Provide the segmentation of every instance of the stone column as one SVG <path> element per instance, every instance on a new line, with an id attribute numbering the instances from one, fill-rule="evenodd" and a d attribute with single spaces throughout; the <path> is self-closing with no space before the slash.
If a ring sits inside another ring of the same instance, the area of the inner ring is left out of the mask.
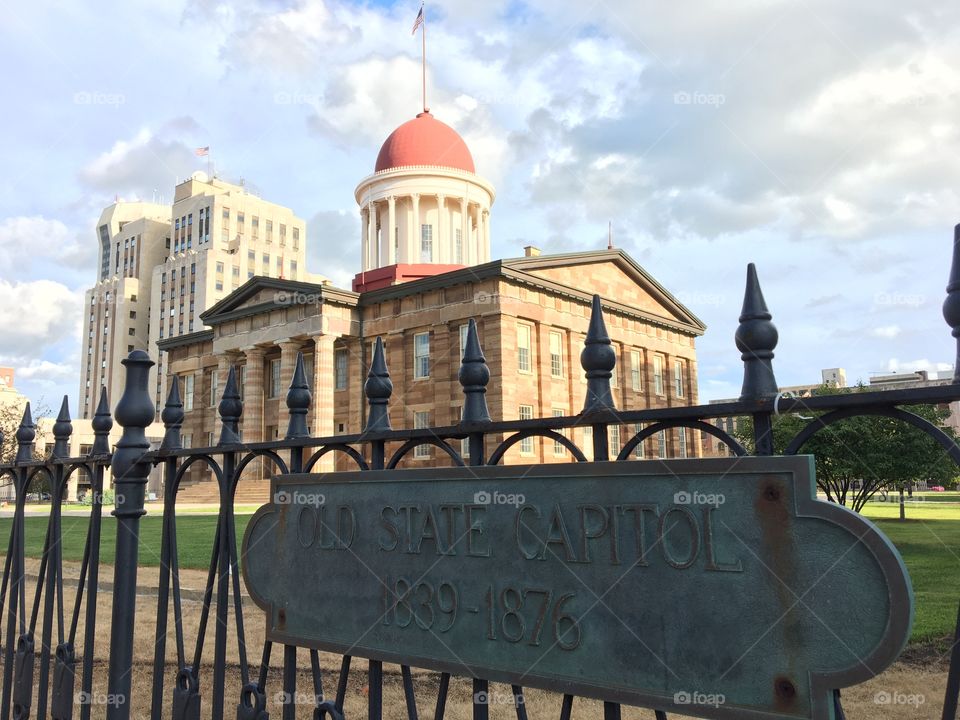
<path id="1" fill-rule="evenodd" d="M 367 208 L 361 208 L 360 212 L 361 218 L 361 268 L 365 270 L 369 269 L 369 255 L 367 238 L 369 214 Z"/>
<path id="2" fill-rule="evenodd" d="M 312 410 L 311 433 L 315 436 L 332 436 L 334 432 L 334 347 L 335 335 L 324 334 L 314 338 L 315 347 Z M 335 470 L 335 454 L 328 454 L 315 467 L 316 472 L 330 472 Z"/>
<path id="3" fill-rule="evenodd" d="M 254 346 L 242 350 L 245 357 L 245 369 L 237 381 L 242 381 L 243 410 L 241 418 L 241 438 L 244 443 L 263 442 L 264 382 L 264 364 L 265 348 Z M 252 461 L 244 471 L 243 477 L 262 481 L 264 477 L 264 463 L 258 458 Z"/>
<path id="4" fill-rule="evenodd" d="M 451 262 L 449 248 L 452 244 L 449 237 L 449 224 L 446 217 L 446 196 L 442 194 L 437 195 L 438 216 L 437 231 L 434 241 L 434 258 L 436 262 L 443 263 Z"/>
<path id="5" fill-rule="evenodd" d="M 483 231 L 482 258 L 482 262 L 489 262 L 490 258 L 490 214 L 489 209 L 482 210 L 483 220 Z"/>
<path id="6" fill-rule="evenodd" d="M 281 350 L 280 369 L 280 403 L 278 415 L 278 432 L 281 439 L 285 436 L 289 419 L 289 414 L 286 407 L 286 393 L 292 381 L 296 365 L 297 354 L 301 349 L 303 344 L 301 340 L 287 339 L 277 343 Z"/>
<path id="7" fill-rule="evenodd" d="M 243 389 L 242 438 L 245 443 L 259 442 L 263 440 L 264 361 L 265 349 L 260 347 L 254 346 L 243 350 L 246 360 Z"/>
<path id="8" fill-rule="evenodd" d="M 411 196 L 413 205 L 413 232 L 410 239 L 410 246 L 413 251 L 409 263 L 421 263 L 421 230 L 420 209 L 419 205 L 420 195 L 415 193 Z"/>
<path id="9" fill-rule="evenodd" d="M 470 236 L 469 205 L 466 197 L 461 199 L 461 237 L 463 261 L 465 265 L 471 265 L 471 248 L 472 244 L 470 240 Z"/>
<path id="10" fill-rule="evenodd" d="M 392 265 L 398 263 L 397 253 L 398 247 L 395 238 L 397 234 L 396 221 L 396 196 L 388 196 L 388 215 L 387 242 L 388 250 L 387 255 L 388 261 L 387 265 Z"/>
<path id="11" fill-rule="evenodd" d="M 366 269 L 372 269 L 379 266 L 377 254 L 376 206 L 371 202 L 368 206 L 367 245 L 368 251 L 368 263 Z"/>

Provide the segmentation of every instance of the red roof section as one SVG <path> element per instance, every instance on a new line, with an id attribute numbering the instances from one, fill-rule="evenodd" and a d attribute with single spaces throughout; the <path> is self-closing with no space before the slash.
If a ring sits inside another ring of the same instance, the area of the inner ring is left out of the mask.
<path id="1" fill-rule="evenodd" d="M 385 141 L 379 153 L 375 168 L 376 172 L 407 166 L 429 166 L 453 168 L 475 173 L 475 166 L 472 156 L 466 144 L 457 132 L 443 122 L 437 120 L 427 111 L 397 128 Z"/>

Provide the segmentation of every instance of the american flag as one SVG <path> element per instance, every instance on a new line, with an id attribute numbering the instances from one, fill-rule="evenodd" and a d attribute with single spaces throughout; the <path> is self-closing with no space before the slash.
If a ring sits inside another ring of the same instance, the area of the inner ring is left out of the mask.
<path id="1" fill-rule="evenodd" d="M 415 35 L 417 30 L 424 22 L 424 9 L 422 4 L 412 29 L 412 35 Z"/>
<path id="2" fill-rule="evenodd" d="M 195 149 L 195 155 L 199 157 L 209 156 L 209 145 L 204 147 L 199 147 Z"/>

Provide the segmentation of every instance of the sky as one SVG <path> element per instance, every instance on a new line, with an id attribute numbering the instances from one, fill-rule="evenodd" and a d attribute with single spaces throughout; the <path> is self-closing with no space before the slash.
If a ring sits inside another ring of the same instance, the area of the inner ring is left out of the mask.
<path id="1" fill-rule="evenodd" d="M 530 243 L 549 253 L 605 248 L 609 221 L 615 241 L 709 326 L 697 345 L 700 400 L 738 396 L 743 369 L 734 341 L 747 263 L 754 262 L 781 337 L 773 365 L 781 386 L 818 382 L 821 368 L 844 367 L 852 383 L 877 373 L 951 369 L 957 349 L 941 314 L 960 202 L 960 3 L 941 1 L 744 0 L 740 2 L 653 3 L 576 0 L 439 0 L 427 4 L 428 102 L 434 114 L 464 135 L 480 172 L 498 188 L 491 217 L 492 257 L 516 257 Z M 359 266 L 359 217 L 353 194 L 389 132 L 420 110 L 420 42 L 410 31 L 420 3 L 325 0 L 139 1 L 14 0 L 5 4 L 0 39 L 5 105 L 0 131 L 0 364 L 16 367 L 18 388 L 35 402 L 56 409 L 64 393 L 77 408 L 83 292 L 96 281 L 96 217 L 114 198 L 170 201 L 176 181 L 207 167 L 193 148 L 209 145 L 218 174 L 245 182 L 308 220 L 308 268 L 345 287 Z"/>

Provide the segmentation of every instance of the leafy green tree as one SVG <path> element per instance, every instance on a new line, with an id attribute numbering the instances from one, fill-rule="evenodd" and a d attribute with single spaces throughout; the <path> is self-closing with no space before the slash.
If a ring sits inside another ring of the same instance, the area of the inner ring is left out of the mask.
<path id="1" fill-rule="evenodd" d="M 946 485 L 955 481 L 958 474 L 958 467 L 940 445 L 926 433 L 901 421 L 886 417 L 866 415 L 848 418 L 821 429 L 805 443 L 799 452 L 815 455 L 817 483 L 828 499 L 859 512 L 875 494 L 894 490 L 900 493 L 900 518 L 905 518 L 904 492 L 922 479 L 932 485 Z M 821 413 L 811 411 L 781 415 L 773 417 L 773 440 L 775 452 L 782 453 L 793 438 Z M 943 425 L 950 411 L 937 406 L 921 405 L 901 408 L 919 416 L 942 428 L 956 441 L 953 431 Z M 746 417 L 738 423 L 735 435 L 748 449 L 753 447 L 753 418 Z M 864 385 L 853 388 L 820 387 L 813 391 L 812 395 L 847 394 L 867 391 Z"/>

